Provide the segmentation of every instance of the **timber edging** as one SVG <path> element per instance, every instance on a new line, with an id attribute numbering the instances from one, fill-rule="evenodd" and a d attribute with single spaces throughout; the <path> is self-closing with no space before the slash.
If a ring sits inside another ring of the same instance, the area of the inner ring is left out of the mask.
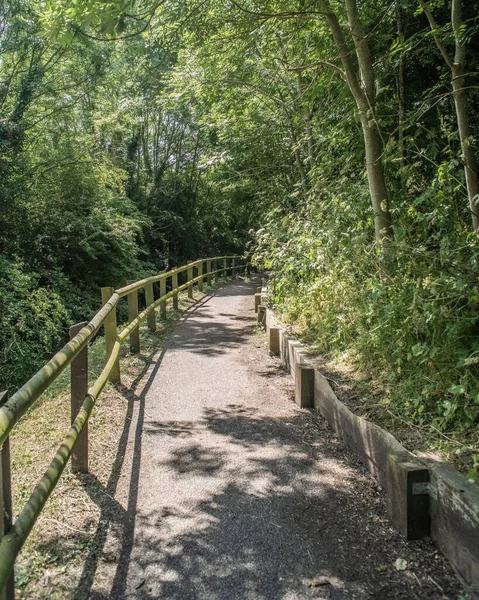
<path id="1" fill-rule="evenodd" d="M 267 307 L 265 299 L 267 292 L 264 287 L 259 308 L 266 313 L 262 321 L 266 330 L 269 351 L 279 357 L 285 369 L 290 372 L 295 382 L 295 401 L 301 408 L 313 407 L 326 419 L 333 430 L 357 456 L 385 491 L 388 514 L 393 524 L 402 535 L 409 539 L 420 539 L 429 535 L 454 568 L 460 578 L 471 590 L 475 597 L 479 598 L 479 486 L 469 481 L 450 465 L 420 458 L 402 446 L 394 436 L 377 425 L 355 414 L 339 400 L 325 377 L 308 363 L 310 356 L 304 345 L 286 331 Z M 315 382 L 311 387 L 312 376 Z"/>

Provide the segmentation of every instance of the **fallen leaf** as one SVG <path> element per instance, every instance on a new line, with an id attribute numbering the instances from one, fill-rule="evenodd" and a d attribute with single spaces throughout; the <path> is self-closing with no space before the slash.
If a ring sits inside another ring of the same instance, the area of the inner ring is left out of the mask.
<path id="1" fill-rule="evenodd" d="M 395 562 L 394 564 L 395 568 L 399 571 L 403 571 L 407 569 L 407 561 L 401 558 L 398 558 Z"/>
<path id="2" fill-rule="evenodd" d="M 330 580 L 326 577 L 319 577 L 310 581 L 308 585 L 310 587 L 319 587 L 327 585 L 331 585 L 331 584 Z"/>

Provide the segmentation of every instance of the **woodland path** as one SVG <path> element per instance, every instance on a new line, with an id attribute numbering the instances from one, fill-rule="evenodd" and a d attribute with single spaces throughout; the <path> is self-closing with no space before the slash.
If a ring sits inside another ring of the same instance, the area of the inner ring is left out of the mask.
<path id="1" fill-rule="evenodd" d="M 129 487 L 129 523 L 111 591 L 110 598 L 189 600 L 287 600 L 311 598 L 457 598 L 459 584 L 430 541 L 406 543 L 392 528 L 385 515 L 382 492 L 315 413 L 295 407 L 291 378 L 281 371 L 278 360 L 267 355 L 263 335 L 255 333 L 254 292 L 258 283 L 231 282 L 188 312 L 175 329 L 156 364 L 131 428 L 130 449 L 135 480 Z M 406 571 L 395 568 L 397 558 L 407 561 Z"/>

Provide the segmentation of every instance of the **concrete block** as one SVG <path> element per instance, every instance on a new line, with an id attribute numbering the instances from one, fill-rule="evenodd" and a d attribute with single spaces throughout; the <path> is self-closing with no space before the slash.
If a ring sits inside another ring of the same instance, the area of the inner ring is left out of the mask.
<path id="1" fill-rule="evenodd" d="M 305 364 L 297 363 L 295 370 L 295 400 L 297 405 L 302 408 L 309 408 L 314 407 L 314 368 Z"/>

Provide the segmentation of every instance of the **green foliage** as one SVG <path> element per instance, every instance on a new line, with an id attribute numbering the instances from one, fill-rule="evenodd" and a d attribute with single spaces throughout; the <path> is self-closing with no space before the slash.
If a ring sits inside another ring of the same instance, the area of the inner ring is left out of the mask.
<path id="1" fill-rule="evenodd" d="M 370 246 L 370 224 L 362 219 L 363 210 L 352 211 L 351 196 L 358 198 L 366 191 L 351 183 L 343 182 L 343 192 L 330 192 L 322 202 L 322 212 L 310 205 L 298 215 L 272 215 L 269 224 L 258 233 L 257 260 L 264 260 L 273 271 L 271 283 L 276 305 L 288 320 L 298 323 L 319 350 L 337 355 L 347 352 L 358 365 L 385 385 L 393 408 L 419 424 L 432 424 L 442 431 L 467 431 L 479 427 L 479 344 L 477 336 L 479 328 L 479 286 L 476 275 L 479 264 L 479 244 L 475 236 L 463 231 L 449 232 L 444 228 L 425 242 L 417 235 L 418 241 L 410 243 L 410 231 L 422 231 L 423 214 L 410 210 L 407 218 L 396 223 L 396 241 L 383 248 Z M 429 195 L 429 208 L 436 212 L 437 196 Z M 417 202 L 424 209 L 424 198 Z M 432 221 L 430 213 L 427 220 L 430 226 Z"/>
<path id="2" fill-rule="evenodd" d="M 98 307 L 98 287 L 113 285 L 204 255 L 241 252 L 251 241 L 250 231 L 258 230 L 256 255 L 274 269 L 273 282 L 276 306 L 292 321 L 307 329 L 313 343 L 328 353 L 346 352 L 390 389 L 390 406 L 420 425 L 429 423 L 447 432 L 476 432 L 479 418 L 478 243 L 470 228 L 462 155 L 448 67 L 436 47 L 425 17 L 413 0 L 393 4 L 388 10 L 373 0 L 358 3 L 359 17 L 374 61 L 375 105 L 369 115 L 378 127 L 395 239 L 383 247 L 375 245 L 361 124 L 356 103 L 341 71 L 343 65 L 325 18 L 306 4 L 251 0 L 230 6 L 214 0 L 205 4 L 116 1 L 16 0 L 0 5 L 0 64 L 0 238 L 4 320 L 0 387 L 18 385 L 65 336 L 69 322 L 86 318 Z M 467 57 L 467 88 L 473 146 L 478 135 L 479 88 L 475 83 L 479 66 L 478 16 L 473 3 L 463 3 Z M 449 2 L 428 2 L 440 25 L 439 34 L 450 52 L 453 47 Z M 347 26 L 344 1 L 330 1 L 338 16 L 354 65 L 354 43 Z"/>
<path id="3" fill-rule="evenodd" d="M 58 347 L 62 341 L 64 329 L 69 323 L 69 314 L 60 297 L 52 288 L 38 286 L 39 278 L 30 273 L 26 273 L 23 264 L 17 261 L 8 261 L 2 258 L 0 264 L 0 368 L 2 388 L 20 386 L 25 380 L 25 375 L 39 369 L 53 348 Z"/>
<path id="4" fill-rule="evenodd" d="M 0 225 L 2 329 L 0 344 L 0 390 L 8 387 L 10 392 L 26 380 L 67 338 L 69 324 L 90 318 L 99 307 L 101 286 L 122 284 L 201 256 L 241 251 L 250 222 L 237 198 L 225 195 L 208 160 L 212 144 L 199 125 L 202 114 L 196 114 L 191 100 L 172 90 L 176 52 L 174 42 L 166 49 L 157 30 L 145 31 L 159 4 L 124 0 L 79 2 L 14 0 L 0 5 Z M 125 36 L 128 42 L 113 45 L 101 40 Z"/>

